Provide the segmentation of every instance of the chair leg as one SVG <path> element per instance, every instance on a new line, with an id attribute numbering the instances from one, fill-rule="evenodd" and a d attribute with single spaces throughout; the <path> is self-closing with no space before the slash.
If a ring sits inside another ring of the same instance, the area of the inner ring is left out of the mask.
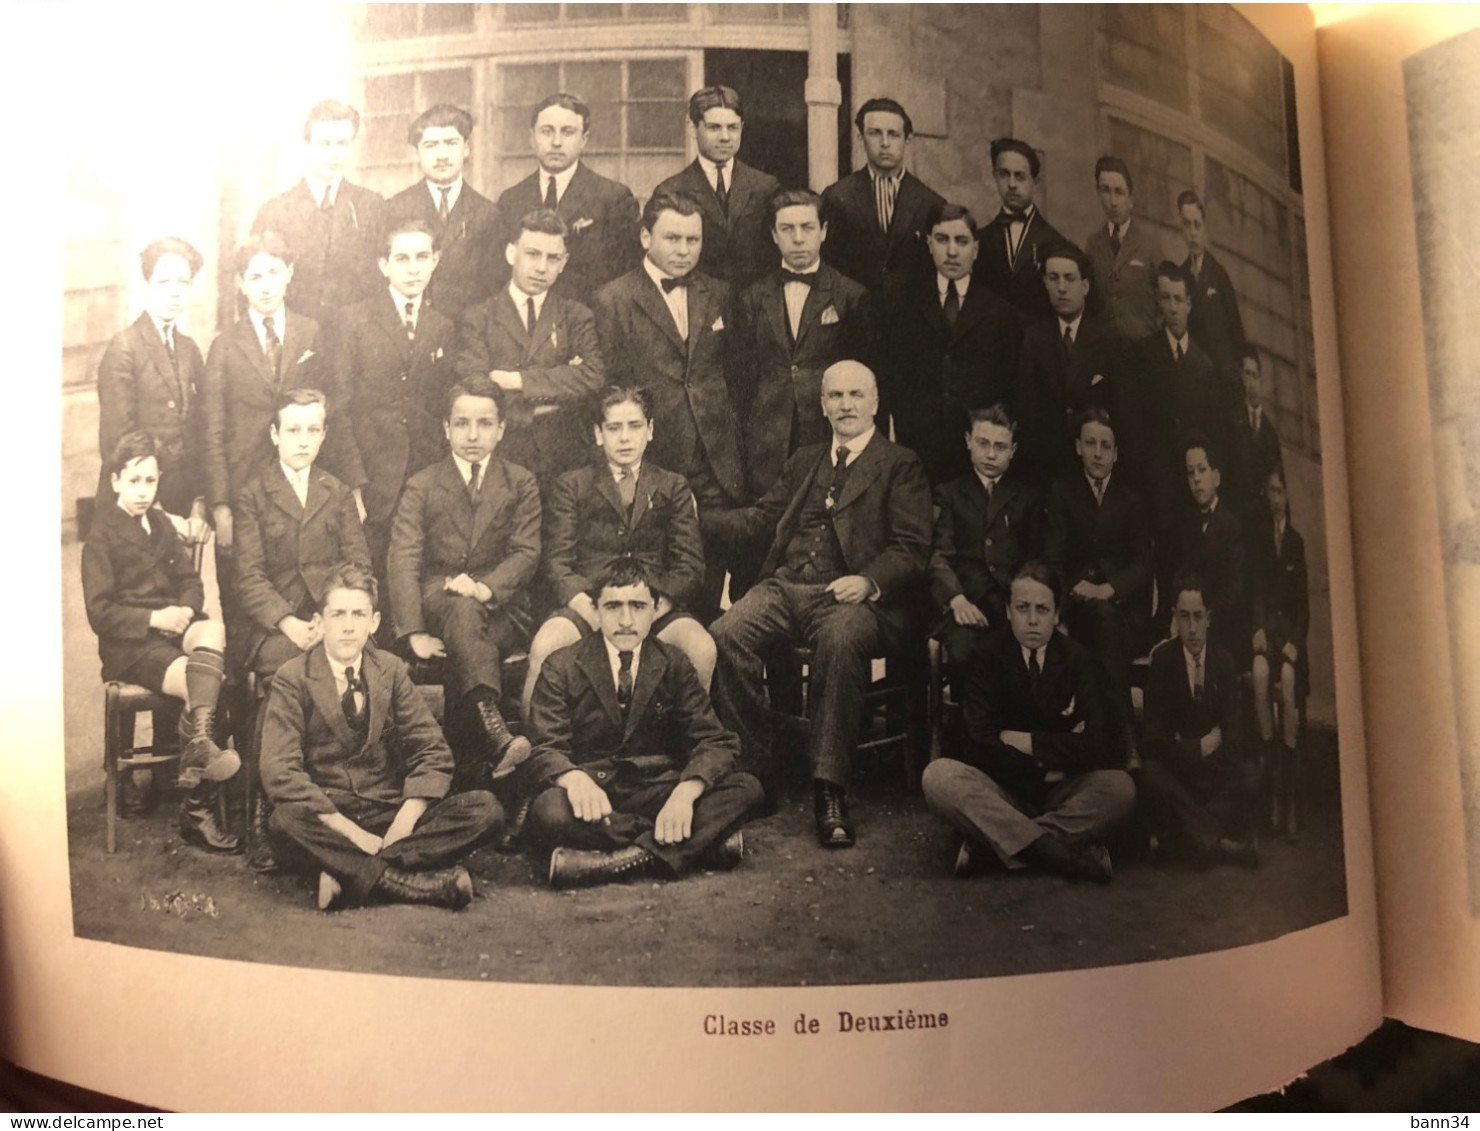
<path id="1" fill-rule="evenodd" d="M 928 646 L 927 714 L 929 731 L 929 745 L 928 760 L 932 762 L 943 756 L 944 701 L 943 692 L 943 645 L 939 640 L 929 639 Z"/>
<path id="2" fill-rule="evenodd" d="M 111 683 L 105 686 L 104 766 L 105 774 L 106 844 L 106 853 L 111 854 L 116 853 L 116 828 L 118 816 L 118 767 L 117 762 L 121 739 L 119 723 L 118 694 L 116 686 Z"/>

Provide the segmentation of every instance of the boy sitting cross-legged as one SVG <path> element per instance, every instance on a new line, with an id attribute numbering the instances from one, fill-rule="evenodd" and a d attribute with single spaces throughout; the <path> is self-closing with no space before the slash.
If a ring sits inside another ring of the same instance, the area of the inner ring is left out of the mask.
<path id="1" fill-rule="evenodd" d="M 89 622 L 98 637 L 103 678 L 137 684 L 187 703 L 179 725 L 182 744 L 178 784 L 187 792 L 180 812 L 180 835 L 186 842 L 215 851 L 236 852 L 239 842 L 218 825 L 213 810 L 214 784 L 231 778 L 241 766 L 236 752 L 218 748 L 211 735 L 224 672 L 225 631 L 220 622 L 203 619 L 203 586 L 169 517 L 155 504 L 159 485 L 158 444 L 149 433 L 134 431 L 121 436 L 108 464 L 116 506 L 99 506 L 82 555 L 82 580 Z"/>

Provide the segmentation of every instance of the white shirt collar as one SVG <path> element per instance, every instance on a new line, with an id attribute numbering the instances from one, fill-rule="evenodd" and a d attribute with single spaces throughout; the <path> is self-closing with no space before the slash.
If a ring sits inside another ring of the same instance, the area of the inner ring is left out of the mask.
<path id="1" fill-rule="evenodd" d="M 137 516 L 130 514 L 124 506 L 121 497 L 116 500 L 116 505 L 129 521 L 136 521 L 141 522 L 143 528 L 147 534 L 152 534 L 152 524 L 149 523 L 147 510 L 143 515 Z"/>
<path id="2" fill-rule="evenodd" d="M 1058 316 L 1059 335 L 1062 339 L 1065 329 L 1071 330 L 1072 339 L 1077 343 L 1078 338 L 1083 317 L 1083 311 L 1081 308 L 1081 312 L 1072 319 L 1066 320 Z"/>
<path id="3" fill-rule="evenodd" d="M 1032 219 L 1036 211 L 1036 205 L 1031 203 L 1020 212 L 1015 214 L 1009 213 L 1008 223 L 1028 222 Z"/>
<path id="4" fill-rule="evenodd" d="M 413 310 L 413 320 L 419 317 L 420 306 L 424 297 L 424 293 L 413 298 L 401 294 L 394 286 L 390 286 L 388 290 L 394 306 L 398 314 L 404 318 L 406 304 L 411 302 Z"/>
<path id="5" fill-rule="evenodd" d="M 650 258 L 644 256 L 643 265 L 646 272 L 656 285 L 661 286 L 663 279 L 674 277 L 666 274 L 654 264 Z M 671 292 L 664 292 L 666 299 L 683 288 L 676 288 Z"/>
<path id="6" fill-rule="evenodd" d="M 1037 654 L 1039 668 L 1041 673 L 1045 666 L 1046 662 L 1046 653 L 1048 645 L 1044 644 L 1032 652 L 1024 646 L 1020 645 L 1020 650 L 1025 668 L 1029 667 L 1029 659 L 1030 655 Z"/>
<path id="7" fill-rule="evenodd" d="M 331 203 L 337 203 L 337 198 L 342 188 L 343 182 L 342 176 L 328 182 L 322 180 L 312 175 L 305 175 L 305 182 L 316 205 L 322 208 L 324 203 L 324 195 L 327 190 L 331 195 L 330 199 Z"/>
<path id="8" fill-rule="evenodd" d="M 281 343 L 285 335 L 286 323 L 286 311 L 285 304 L 269 315 L 259 314 L 253 307 L 248 310 L 249 317 L 260 343 L 265 341 L 266 336 L 264 321 L 266 317 L 272 317 L 274 330 Z"/>
<path id="9" fill-rule="evenodd" d="M 893 174 L 888 174 L 882 173 L 875 169 L 870 163 L 865 166 L 874 184 L 880 181 L 893 181 L 897 187 L 902 180 L 906 170 L 902 164 Z"/>
<path id="10" fill-rule="evenodd" d="M 1206 666 L 1207 648 L 1206 643 L 1200 656 L 1196 656 L 1183 644 L 1184 661 L 1190 688 L 1196 686 L 1199 669 L 1204 674 L 1204 686 L 1206 690 Z"/>
<path id="11" fill-rule="evenodd" d="M 459 471 L 465 485 L 470 484 L 473 465 L 454 452 L 452 456 Z M 481 469 L 480 475 L 484 481 L 489 469 L 489 465 L 493 457 L 490 455 L 481 462 Z"/>
<path id="12" fill-rule="evenodd" d="M 443 188 L 448 189 L 448 209 L 449 213 L 456 207 L 463 185 L 463 179 L 460 175 L 456 180 L 449 185 L 441 186 L 427 178 L 424 182 L 428 188 L 434 207 L 440 209 Z"/>
<path id="13" fill-rule="evenodd" d="M 161 322 L 152 312 L 146 312 L 150 320 L 160 337 L 161 341 L 165 341 L 165 328 L 168 326 L 178 338 L 180 332 L 179 321 L 168 323 Z"/>
<path id="14" fill-rule="evenodd" d="M 326 649 L 325 653 L 335 680 L 337 688 L 342 696 L 348 685 L 345 673 L 347 668 L 353 671 L 363 684 L 363 651 L 354 657 L 350 663 L 344 663 L 329 657 Z"/>
<path id="15" fill-rule="evenodd" d="M 1175 347 L 1184 355 L 1189 351 L 1190 341 L 1190 332 L 1184 332 L 1180 338 L 1174 336 L 1169 327 L 1164 327 L 1164 334 L 1170 348 Z"/>
<path id="16" fill-rule="evenodd" d="M 541 167 L 538 172 L 538 182 L 542 207 L 545 198 L 548 182 L 553 176 L 556 186 L 557 202 L 564 197 L 580 164 L 579 160 L 558 174 L 550 174 Z"/>
<path id="17" fill-rule="evenodd" d="M 1113 473 L 1113 468 L 1112 472 L 1107 474 L 1100 482 L 1099 494 L 1103 497 L 1103 494 L 1108 491 L 1108 486 L 1111 480 Z M 1093 493 L 1096 488 L 1096 479 L 1086 471 L 1084 474 L 1085 478 Z"/>
<path id="18" fill-rule="evenodd" d="M 994 479 L 984 475 L 974 468 L 973 473 L 982 485 L 990 494 L 1001 481 L 1001 476 Z"/>
<path id="19" fill-rule="evenodd" d="M 830 448 L 829 462 L 835 464 L 836 449 L 843 446 L 848 452 L 847 461 L 850 466 L 864 450 L 874 435 L 877 429 L 877 425 L 871 425 L 866 431 L 851 439 L 840 443 L 834 435 Z"/>
<path id="20" fill-rule="evenodd" d="M 950 285 L 953 281 L 937 271 L 936 276 L 938 298 L 944 303 Z M 970 273 L 954 281 L 958 296 L 964 300 L 971 282 Z"/>
<path id="21" fill-rule="evenodd" d="M 524 293 L 511 278 L 507 289 L 522 322 L 526 311 L 526 304 L 530 299 L 534 300 L 536 319 L 540 316 L 545 299 L 550 294 L 548 290 L 537 295 L 532 295 Z"/>
<path id="22" fill-rule="evenodd" d="M 279 459 L 279 466 L 283 473 L 290 483 L 307 485 L 308 477 L 311 466 L 300 471 L 296 471 L 284 462 Z"/>
<path id="23" fill-rule="evenodd" d="M 1107 221 L 1107 232 L 1113 238 L 1119 229 L 1120 239 L 1125 240 L 1131 220 L 1129 217 L 1127 220 L 1117 224 L 1111 221 Z"/>
<path id="24" fill-rule="evenodd" d="M 712 189 L 716 186 L 718 164 L 700 154 L 697 159 Z M 726 187 L 728 191 L 733 189 L 735 162 L 734 157 L 725 163 L 724 168 L 726 176 Z"/>
<path id="25" fill-rule="evenodd" d="M 817 273 L 820 269 L 821 263 L 821 257 L 819 256 L 812 265 L 799 271 L 794 270 L 787 265 L 783 259 L 780 265 L 781 270 L 790 271 L 795 274 L 810 275 Z"/>
<path id="26" fill-rule="evenodd" d="M 607 651 L 614 688 L 619 684 L 620 660 L 620 652 L 603 634 L 602 639 Z M 640 643 L 638 648 L 633 651 L 630 673 L 635 687 L 638 668 L 640 663 L 642 648 Z"/>
<path id="27" fill-rule="evenodd" d="M 622 478 L 623 468 L 607 460 L 606 465 L 614 480 L 619 482 Z M 631 471 L 634 481 L 640 476 L 641 461 L 631 467 Z"/>

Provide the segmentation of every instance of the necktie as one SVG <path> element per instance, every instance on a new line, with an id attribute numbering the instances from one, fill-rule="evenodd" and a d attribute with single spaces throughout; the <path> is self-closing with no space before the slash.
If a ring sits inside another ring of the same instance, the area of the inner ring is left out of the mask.
<path id="1" fill-rule="evenodd" d="M 409 341 L 415 339 L 415 326 L 414 303 L 409 301 L 405 303 L 404 312 L 404 323 Z"/>
<path id="2" fill-rule="evenodd" d="M 809 287 L 813 285 L 816 276 L 816 272 L 810 273 L 800 273 L 791 271 L 785 268 L 781 268 L 781 275 L 784 283 L 797 283 Z"/>
<path id="3" fill-rule="evenodd" d="M 619 495 L 624 506 L 629 512 L 635 500 L 636 488 L 634 475 L 631 466 L 621 466 L 618 484 Z"/>
<path id="4" fill-rule="evenodd" d="M 1072 357 L 1074 342 L 1073 332 L 1071 327 L 1066 325 L 1063 332 L 1063 343 L 1066 356 Z"/>
<path id="5" fill-rule="evenodd" d="M 532 334 L 535 327 L 537 317 L 535 303 L 533 297 L 527 297 L 526 302 L 526 328 L 528 333 Z"/>
<path id="6" fill-rule="evenodd" d="M 1113 253 L 1118 256 L 1122 243 L 1121 227 L 1118 225 L 1112 225 L 1111 242 Z"/>
<path id="7" fill-rule="evenodd" d="M 1256 409 L 1249 412 L 1249 422 L 1251 431 L 1257 433 L 1259 425 L 1259 411 Z"/>
<path id="8" fill-rule="evenodd" d="M 468 487 L 470 501 L 476 506 L 481 484 L 481 462 L 472 464 Z"/>
<path id="9" fill-rule="evenodd" d="M 848 448 L 842 444 L 836 448 L 832 482 L 826 498 L 826 505 L 830 511 L 836 501 L 840 497 L 847 474 Z"/>
<path id="10" fill-rule="evenodd" d="M 632 651 L 625 650 L 618 653 L 619 667 L 617 681 L 617 697 L 618 703 L 624 713 L 628 710 L 632 699 L 633 690 L 632 665 L 634 655 Z"/>
<path id="11" fill-rule="evenodd" d="M 1041 674 L 1041 667 L 1039 663 L 1036 650 L 1029 652 L 1028 668 L 1031 688 L 1036 692 Z"/>
<path id="12" fill-rule="evenodd" d="M 728 192 L 725 181 L 723 164 L 716 167 L 716 176 L 715 193 L 722 211 L 728 214 Z"/>
<path id="13" fill-rule="evenodd" d="M 1092 479 L 1092 486 L 1097 505 L 1102 505 L 1106 484 L 1104 479 Z"/>
<path id="14" fill-rule="evenodd" d="M 557 196 L 557 187 L 555 178 L 551 175 L 547 180 L 544 198 L 544 207 L 552 211 L 556 210 L 558 201 Z"/>
<path id="15" fill-rule="evenodd" d="M 682 277 L 672 278 L 664 278 L 660 280 L 660 284 L 665 294 L 670 293 L 676 288 L 687 287 L 690 285 L 690 277 L 686 275 Z"/>
<path id="16" fill-rule="evenodd" d="M 163 329 L 164 342 L 168 351 L 174 376 L 178 379 L 179 375 L 179 367 L 174 336 L 174 324 L 166 324 Z"/>
<path id="17" fill-rule="evenodd" d="M 438 215 L 441 222 L 445 224 L 449 218 L 450 212 L 450 186 L 439 186 L 439 190 L 441 199 L 438 208 Z"/>
<path id="18" fill-rule="evenodd" d="M 1185 355 L 1185 352 L 1180 342 L 1173 342 L 1173 351 L 1174 361 L 1180 363 Z"/>
<path id="19" fill-rule="evenodd" d="M 265 343 L 265 350 L 270 369 L 275 379 L 281 376 L 282 344 L 276 331 L 274 315 L 267 315 L 263 320 Z"/>
<path id="20" fill-rule="evenodd" d="M 943 308 L 945 321 L 948 327 L 954 331 L 959 318 L 961 302 L 956 280 L 949 280 Z"/>
<path id="21" fill-rule="evenodd" d="M 345 667 L 346 689 L 340 702 L 346 721 L 353 730 L 360 730 L 364 723 L 362 702 L 357 692 L 363 695 L 364 686 L 352 667 Z"/>
<path id="22" fill-rule="evenodd" d="M 1203 669 L 1203 658 L 1200 654 L 1194 661 L 1194 679 L 1192 693 L 1194 701 L 1198 703 L 1203 702 L 1205 695 L 1205 687 Z"/>
<path id="23" fill-rule="evenodd" d="M 882 231 L 887 234 L 892 220 L 892 214 L 898 185 L 898 181 L 890 177 L 875 177 L 877 215 Z"/>

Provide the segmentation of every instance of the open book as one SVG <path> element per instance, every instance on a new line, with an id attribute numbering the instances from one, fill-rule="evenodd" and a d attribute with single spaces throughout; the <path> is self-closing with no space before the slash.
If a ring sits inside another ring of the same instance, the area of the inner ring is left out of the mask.
<path id="1" fill-rule="evenodd" d="M 1480 613 L 1480 386 L 1476 380 L 1477 274 L 1464 223 L 1480 135 L 1480 11 L 1421 5 L 1313 12 L 1303 7 L 399 4 L 98 12 L 12 16 L 47 99 L 27 98 L 25 121 L 67 153 L 29 191 L 65 180 L 63 327 L 29 316 L 12 382 L 28 420 L 50 420 L 56 337 L 63 339 L 61 490 L 31 494 L 36 469 L 57 466 L 49 439 L 13 454 L 12 497 L 27 497 L 6 563 L 16 644 L 4 687 L 5 759 L 0 805 L 0 1053 L 31 1070 L 165 1109 L 780 1108 L 1212 1108 L 1272 1088 L 1359 1040 L 1385 1016 L 1480 1040 Z M 1043 160 L 1038 205 L 1075 242 L 1106 224 L 1094 191 L 1096 157 L 1114 153 L 1136 171 L 1136 216 L 1168 259 L 1185 256 L 1178 195 L 1198 191 L 1211 255 L 1231 265 L 1246 337 L 1260 348 L 1292 509 L 1310 560 L 1309 690 L 1302 733 L 1304 818 L 1299 838 L 1267 837 L 1259 869 L 1192 870 L 1159 858 L 1144 838 L 1106 887 L 1012 874 L 952 878 L 957 839 L 886 762 L 859 771 L 856 848 L 820 850 L 800 794 L 746 832 L 747 856 L 737 871 L 564 894 L 547 891 L 537 864 L 482 850 L 472 863 L 481 897 L 463 913 L 385 906 L 322 916 L 298 882 L 185 848 L 166 816 L 121 821 L 117 853 L 106 852 L 101 781 L 102 689 L 78 583 L 77 502 L 98 485 L 96 365 L 103 344 L 138 313 L 135 253 L 151 237 L 174 230 L 211 249 L 188 317 L 202 346 L 233 317 L 231 250 L 262 201 L 297 175 L 285 122 L 336 89 L 365 111 L 356 179 L 390 196 L 416 175 L 401 137 L 416 110 L 439 101 L 477 107 L 469 180 L 492 198 L 529 174 L 528 113 L 549 90 L 581 89 L 599 108 L 586 161 L 643 197 L 695 154 L 682 114 L 690 91 L 719 81 L 745 88 L 747 150 L 785 183 L 824 187 L 864 159 L 850 116 L 868 97 L 895 96 L 915 115 L 910 171 L 985 218 L 998 208 L 986 144 L 1002 134 L 1028 139 Z M 51 534 L 56 497 L 63 513 L 59 560 Z M 13 223 L 44 242 L 53 228 Z"/>

